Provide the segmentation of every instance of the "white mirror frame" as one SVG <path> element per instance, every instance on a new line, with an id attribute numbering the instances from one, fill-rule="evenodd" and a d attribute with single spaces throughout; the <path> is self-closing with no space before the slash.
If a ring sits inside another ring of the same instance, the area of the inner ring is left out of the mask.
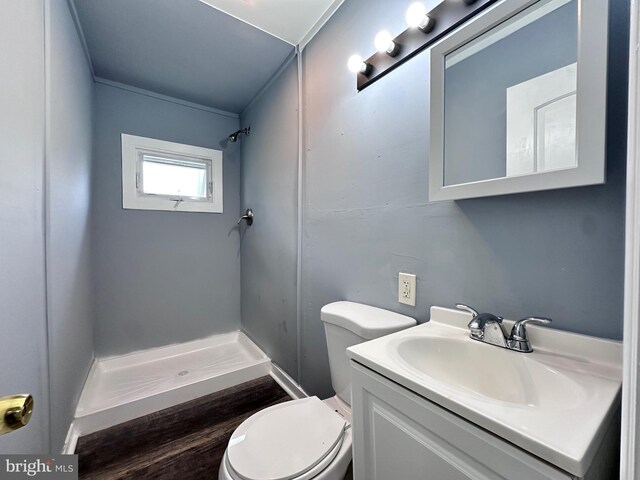
<path id="1" fill-rule="evenodd" d="M 624 332 L 623 343 L 622 409 L 620 479 L 635 479 L 640 477 L 640 401 L 640 368 L 639 364 L 640 354 L 640 171 L 637 160 L 640 154 L 640 53 L 637 48 L 640 41 L 640 5 L 635 1 L 631 3 L 629 55 L 629 94 L 626 197 L 625 280 Z"/>
<path id="2" fill-rule="evenodd" d="M 429 172 L 429 201 L 464 199 L 605 183 L 605 150 L 608 20 L 609 0 L 579 0 L 578 36 L 576 145 L 578 164 L 576 168 L 538 173 L 527 175 L 491 179 L 448 186 L 444 186 L 444 92 L 445 58 L 448 54 L 540 0 L 501 0 L 457 29 L 432 47 L 430 53 L 430 137 Z"/>

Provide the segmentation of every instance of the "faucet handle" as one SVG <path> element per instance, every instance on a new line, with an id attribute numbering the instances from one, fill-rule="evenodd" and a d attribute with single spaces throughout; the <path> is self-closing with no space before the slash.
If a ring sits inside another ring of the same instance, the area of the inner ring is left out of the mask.
<path id="1" fill-rule="evenodd" d="M 483 326 L 479 321 L 479 312 L 473 308 L 464 304 L 456 303 L 455 306 L 459 309 L 467 312 L 471 314 L 472 318 L 468 324 L 468 327 L 471 331 L 471 335 L 475 338 L 481 338 L 483 334 L 482 330 Z"/>
<path id="2" fill-rule="evenodd" d="M 526 327 L 527 324 L 548 324 L 552 321 L 550 318 L 542 317 L 527 317 L 518 321 L 513 325 L 510 336 L 507 341 L 507 348 L 525 353 L 529 353 L 533 351 L 531 344 L 528 338 Z"/>
<path id="3" fill-rule="evenodd" d="M 471 307 L 464 304 L 458 303 L 455 304 L 455 305 L 458 309 L 463 310 L 469 313 L 470 313 L 475 317 L 477 317 L 479 314 L 480 313 Z"/>
<path id="4" fill-rule="evenodd" d="M 528 342 L 528 337 L 527 332 L 525 326 L 528 324 L 548 324 L 552 322 L 552 319 L 545 317 L 526 317 L 514 323 L 511 332 L 511 339 L 519 341 Z"/>

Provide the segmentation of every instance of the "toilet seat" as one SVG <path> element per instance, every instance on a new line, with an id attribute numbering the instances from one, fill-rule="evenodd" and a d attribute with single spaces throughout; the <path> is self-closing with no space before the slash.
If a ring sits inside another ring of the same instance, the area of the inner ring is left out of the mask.
<path id="1" fill-rule="evenodd" d="M 326 470 L 328 466 L 332 463 L 341 450 L 343 443 L 342 439 L 327 456 L 319 463 L 301 475 L 290 480 L 308 480 L 315 479 L 319 475 Z M 234 480 L 247 480 L 234 471 L 230 465 L 226 451 L 223 460 L 227 472 L 232 472 Z"/>
<path id="2" fill-rule="evenodd" d="M 225 462 L 228 470 L 240 480 L 303 480 L 314 477 L 331 463 L 341 449 L 347 424 L 344 419 L 316 397 L 311 397 L 278 404 L 267 408 L 251 416 L 237 428 L 230 439 L 226 454 Z"/>

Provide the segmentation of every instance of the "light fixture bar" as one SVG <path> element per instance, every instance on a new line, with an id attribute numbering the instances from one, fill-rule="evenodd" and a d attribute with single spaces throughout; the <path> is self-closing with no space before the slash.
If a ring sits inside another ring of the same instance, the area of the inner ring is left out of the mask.
<path id="1" fill-rule="evenodd" d="M 366 73 L 360 71 L 357 75 L 357 89 L 362 90 L 422 51 L 441 38 L 498 0 L 445 0 L 428 12 L 428 16 L 433 20 L 432 27 L 422 29 L 415 27 L 410 27 L 396 37 L 392 39 L 396 49 L 393 56 L 386 51 L 376 53 L 362 62 L 368 66 Z"/>

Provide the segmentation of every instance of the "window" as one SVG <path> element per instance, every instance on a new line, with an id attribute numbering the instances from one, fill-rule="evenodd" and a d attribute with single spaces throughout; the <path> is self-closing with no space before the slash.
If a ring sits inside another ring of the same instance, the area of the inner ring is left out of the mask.
<path id="1" fill-rule="evenodd" d="M 221 151 L 130 135 L 122 133 L 122 166 L 123 208 L 131 209 L 223 213 L 222 165 L 222 155 Z"/>

